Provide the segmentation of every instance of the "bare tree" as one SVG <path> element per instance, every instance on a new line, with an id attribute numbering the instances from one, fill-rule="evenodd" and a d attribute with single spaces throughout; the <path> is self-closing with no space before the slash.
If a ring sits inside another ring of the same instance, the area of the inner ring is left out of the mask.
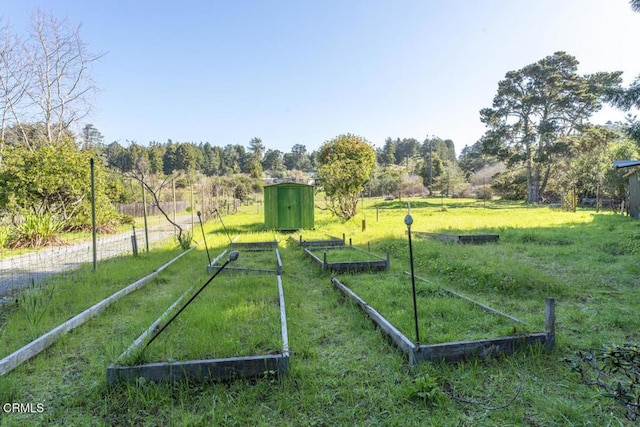
<path id="1" fill-rule="evenodd" d="M 33 13 L 29 36 L 24 46 L 25 55 L 31 67 L 31 81 L 22 81 L 22 87 L 25 91 L 39 120 L 45 126 L 47 143 L 59 143 L 65 136 L 71 125 L 85 117 L 90 112 L 96 88 L 91 78 L 90 73 L 92 64 L 104 55 L 91 54 L 82 40 L 79 33 L 80 26 L 73 26 L 67 19 L 59 20 L 40 11 Z"/>
<path id="2" fill-rule="evenodd" d="M 20 109 L 23 104 L 24 97 L 26 90 L 25 83 L 28 79 L 27 65 L 20 51 L 22 42 L 19 38 L 12 30 L 7 22 L 0 21 L 0 160 L 1 158 L 1 151 L 5 141 L 7 128 L 14 125 L 19 125 L 21 113 Z"/>
<path id="3" fill-rule="evenodd" d="M 7 131 L 12 130 L 11 135 L 19 138 L 28 149 L 34 149 L 34 143 L 53 143 L 58 144 L 69 137 L 72 125 L 88 115 L 91 109 L 96 88 L 90 74 L 92 64 L 104 55 L 91 54 L 79 34 L 80 26 L 74 26 L 67 20 L 59 20 L 38 10 L 32 15 L 30 32 L 23 38 L 19 37 L 6 22 L 0 21 L 0 149 L 9 136 Z"/>
<path id="4" fill-rule="evenodd" d="M 151 196 L 151 206 L 156 206 L 168 222 L 174 226 L 178 233 L 177 238 L 180 245 L 183 249 L 187 249 L 190 245 L 192 240 L 192 236 L 190 232 L 186 231 L 174 220 L 170 216 L 163 208 L 160 202 L 160 193 L 166 187 L 182 173 L 178 171 L 174 171 L 173 173 L 162 178 L 154 175 L 150 171 L 148 159 L 142 155 L 134 159 L 134 166 L 124 175 L 140 183 L 144 191 L 148 192 Z"/>

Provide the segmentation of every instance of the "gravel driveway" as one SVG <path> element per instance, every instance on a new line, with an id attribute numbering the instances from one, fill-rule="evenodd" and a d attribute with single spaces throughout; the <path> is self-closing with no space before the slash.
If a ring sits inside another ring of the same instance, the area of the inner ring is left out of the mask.
<path id="1" fill-rule="evenodd" d="M 92 240 L 62 246 L 47 248 L 27 254 L 5 258 L 0 256 L 0 298 L 5 297 L 10 294 L 12 290 L 27 286 L 33 281 L 37 282 L 50 275 L 80 267 L 83 263 L 91 263 L 93 259 Z M 97 259 L 102 260 L 132 251 L 131 237 L 132 231 L 97 238 Z M 158 224 L 149 226 L 149 240 L 150 244 L 166 239 L 174 235 L 173 227 L 166 221 Z M 144 251 L 145 247 L 144 238 L 144 228 L 138 228 L 136 234 L 139 251 Z M 179 223 L 186 229 L 191 226 L 191 215 L 178 218 Z"/>

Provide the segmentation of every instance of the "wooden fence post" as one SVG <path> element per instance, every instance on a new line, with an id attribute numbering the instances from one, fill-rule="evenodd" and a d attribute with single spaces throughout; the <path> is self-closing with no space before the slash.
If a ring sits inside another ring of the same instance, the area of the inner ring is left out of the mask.
<path id="1" fill-rule="evenodd" d="M 545 345 L 546 349 L 550 350 L 554 347 L 555 343 L 555 299 L 547 296 L 545 307 L 545 331 L 547 335 L 547 339 Z"/>

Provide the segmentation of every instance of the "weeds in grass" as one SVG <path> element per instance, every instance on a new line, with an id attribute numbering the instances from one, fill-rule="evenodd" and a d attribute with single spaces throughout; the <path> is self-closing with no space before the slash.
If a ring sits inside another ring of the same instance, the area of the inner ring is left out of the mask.
<path id="1" fill-rule="evenodd" d="M 179 234 L 177 237 L 180 248 L 184 251 L 188 250 L 191 247 L 193 239 L 193 233 L 190 231 L 183 231 L 183 233 Z"/>
<path id="2" fill-rule="evenodd" d="M 36 331 L 40 324 L 43 318 L 49 311 L 55 292 L 55 284 L 48 285 L 43 282 L 36 283 L 34 279 L 31 279 L 29 286 L 20 293 L 19 300 L 19 306 L 32 333 Z"/>
<path id="3" fill-rule="evenodd" d="M 426 374 L 422 374 L 412 380 L 406 388 L 405 390 L 408 398 L 417 400 L 431 407 L 436 407 L 448 404 L 448 398 L 442 389 L 437 378 Z"/>
<path id="4" fill-rule="evenodd" d="M 9 378 L 4 376 L 0 376 L 0 405 L 6 403 L 17 402 L 22 392 L 20 386 L 16 380 L 12 378 Z M 2 418 L 2 407 L 0 407 L 0 421 Z"/>

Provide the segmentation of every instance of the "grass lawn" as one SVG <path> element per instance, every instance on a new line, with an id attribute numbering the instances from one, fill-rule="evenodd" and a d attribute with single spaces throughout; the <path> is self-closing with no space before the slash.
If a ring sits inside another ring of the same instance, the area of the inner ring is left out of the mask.
<path id="1" fill-rule="evenodd" d="M 360 310 L 341 295 L 296 244 L 279 235 L 290 347 L 290 372 L 285 377 L 198 384 L 154 384 L 147 382 L 106 386 L 106 368 L 187 289 L 206 280 L 207 257 L 201 245 L 175 263 L 150 284 L 129 295 L 28 362 L 0 378 L 0 404 L 14 402 L 42 404 L 42 413 L 0 413 L 1 426 L 44 425 L 294 425 L 418 425 L 533 425 L 630 425 L 623 407 L 597 389 L 584 384 L 563 360 L 580 350 L 601 349 L 606 345 L 639 341 L 640 328 L 638 278 L 640 271 L 640 221 L 608 212 L 596 213 L 592 210 L 566 212 L 516 203 L 424 198 L 411 200 L 412 230 L 450 234 L 499 233 L 500 242 L 482 245 L 463 245 L 429 239 L 413 239 L 415 272 L 429 281 L 421 290 L 420 326 L 426 339 L 456 339 L 505 332 L 514 326 L 495 324 L 491 315 L 457 307 L 438 289 L 448 288 L 530 323 L 534 331 L 544 330 L 544 298 L 556 297 L 556 347 L 550 354 L 537 347 L 505 357 L 454 364 L 424 363 L 412 368 Z M 275 282 L 267 293 L 236 300 L 244 285 L 228 286 L 229 312 L 234 320 L 222 329 L 206 323 L 206 308 L 188 307 L 181 327 L 169 326 L 166 344 L 155 342 L 149 347 L 159 358 L 209 356 L 224 336 L 245 331 L 260 342 L 243 341 L 258 352 L 270 348 L 269 339 L 279 340 L 279 333 L 259 328 L 275 322 L 250 318 L 249 312 L 271 309 L 277 293 Z M 317 209 L 316 230 L 303 233 L 306 240 L 346 235 L 354 244 L 383 255 L 390 248 L 392 274 L 409 270 L 405 201 L 365 200 L 366 229 L 362 228 L 362 212 L 350 221 L 342 222 Z M 82 270 L 65 274 L 69 282 L 56 284 L 54 294 L 68 293 L 85 306 L 111 293 L 112 288 L 91 292 L 92 283 L 113 283 L 113 292 L 158 267 L 176 252 L 168 248 L 159 252 L 101 262 L 97 273 Z M 241 234 L 251 241 L 273 240 L 262 226 L 263 216 L 253 206 L 224 218 L 225 230 L 215 219 L 205 224 L 210 251 L 217 254 L 229 246 L 229 238 Z M 402 316 L 411 315 L 410 288 L 400 283 L 384 290 L 356 275 L 343 279 L 371 305 L 402 323 Z M 12 306 L 3 310 L 0 343 L 5 353 L 40 332 L 13 326 L 24 321 L 23 308 Z M 42 316 L 42 325 L 59 310 L 64 321 L 81 310 L 64 298 Z M 192 353 L 182 353 L 180 340 L 202 341 L 203 346 Z M 223 290 L 222 281 L 205 292 L 211 300 Z"/>
<path id="2" fill-rule="evenodd" d="M 419 324 L 422 328 L 419 341 L 422 345 L 467 340 L 475 340 L 500 337 L 534 332 L 530 327 L 497 314 L 488 312 L 477 305 L 452 295 L 421 280 L 416 280 L 416 292 Z M 407 275 L 368 274 L 366 275 L 354 275 L 338 276 L 339 280 L 375 309 L 408 338 L 415 341 L 415 329 L 412 305 L 411 277 Z"/>
<path id="3" fill-rule="evenodd" d="M 276 271 L 277 267 L 277 258 L 275 248 L 269 248 L 271 249 L 259 250 L 249 250 L 239 249 L 240 255 L 238 259 L 232 263 L 228 264 L 227 268 L 223 272 L 246 269 L 271 270 Z M 226 255 L 229 251 L 227 249 L 227 253 L 215 263 L 216 267 L 223 265 L 226 260 Z"/>
<path id="4" fill-rule="evenodd" d="M 218 276 L 144 352 L 140 363 L 179 361 L 268 354 L 282 350 L 282 344 L 277 283 L 274 275 L 248 276 Z"/>

